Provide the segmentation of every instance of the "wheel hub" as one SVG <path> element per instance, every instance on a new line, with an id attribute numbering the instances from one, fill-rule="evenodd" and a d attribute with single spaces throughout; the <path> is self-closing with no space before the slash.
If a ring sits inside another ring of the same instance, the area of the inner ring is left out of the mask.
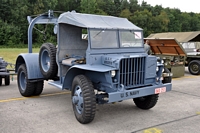
<path id="1" fill-rule="evenodd" d="M 26 77 L 24 72 L 21 72 L 19 78 L 20 82 L 19 80 L 21 88 L 23 90 L 25 90 L 26 86 Z"/>
<path id="2" fill-rule="evenodd" d="M 47 72 L 49 70 L 50 66 L 50 56 L 47 50 L 43 50 L 45 51 L 42 51 L 41 62 L 42 67 L 45 72 Z"/>
<path id="3" fill-rule="evenodd" d="M 199 69 L 197 64 L 194 64 L 192 67 L 193 72 L 194 71 L 198 71 L 198 69 Z"/>
<path id="4" fill-rule="evenodd" d="M 78 96 L 73 96 L 72 100 L 73 104 L 77 105 L 79 101 L 79 100 Z"/>
<path id="5" fill-rule="evenodd" d="M 80 114 L 82 114 L 83 108 L 83 100 L 82 91 L 80 86 L 76 86 L 74 93 L 74 96 L 72 98 L 72 102 L 76 108 L 77 112 Z"/>

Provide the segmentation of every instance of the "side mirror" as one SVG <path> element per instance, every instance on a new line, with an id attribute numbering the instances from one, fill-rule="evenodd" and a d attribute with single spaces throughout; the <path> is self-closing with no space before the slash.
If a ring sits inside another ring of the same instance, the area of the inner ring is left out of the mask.
<path id="1" fill-rule="evenodd" d="M 57 23 L 54 27 L 54 34 L 57 34 L 58 30 L 58 26 Z"/>

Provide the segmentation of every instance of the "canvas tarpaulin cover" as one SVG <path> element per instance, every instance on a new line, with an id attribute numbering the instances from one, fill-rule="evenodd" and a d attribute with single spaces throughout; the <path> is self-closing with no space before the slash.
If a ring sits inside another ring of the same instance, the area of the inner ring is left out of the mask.
<path id="1" fill-rule="evenodd" d="M 68 12 L 61 14 L 58 19 L 58 23 L 64 23 L 80 27 L 87 28 L 92 28 L 109 29 L 116 29 L 133 30 L 139 30 L 141 31 L 142 29 L 133 24 L 125 18 L 122 18 L 110 16 L 97 15 L 89 14 L 85 14 L 73 12 Z"/>
<path id="2" fill-rule="evenodd" d="M 148 38 L 174 38 L 179 42 L 189 42 L 193 41 L 191 42 L 198 41 L 199 43 L 200 39 L 200 31 L 194 31 L 192 32 L 174 32 L 158 33 L 152 34 L 147 37 Z"/>

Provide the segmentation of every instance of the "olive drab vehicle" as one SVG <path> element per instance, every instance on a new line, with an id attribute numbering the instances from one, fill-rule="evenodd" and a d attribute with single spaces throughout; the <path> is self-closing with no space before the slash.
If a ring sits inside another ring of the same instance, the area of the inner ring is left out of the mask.
<path id="1" fill-rule="evenodd" d="M 71 99 L 75 116 L 78 121 L 84 124 L 89 123 L 95 118 L 96 104 L 104 104 L 124 101 L 122 100 L 132 99 L 136 106 L 139 108 L 147 110 L 155 106 L 157 102 L 159 93 L 167 92 L 171 90 L 172 86 L 171 81 L 168 80 L 171 74 L 167 73 L 163 74 L 163 65 L 160 60 L 155 56 L 148 55 L 144 50 L 143 37 L 143 30 L 124 18 L 120 18 L 111 16 L 107 16 L 87 14 L 77 13 L 75 11 L 62 13 L 58 18 L 54 17 L 52 10 L 33 18 L 27 17 L 30 24 L 28 30 L 28 45 L 29 53 L 21 54 L 17 57 L 16 66 L 18 85 L 21 95 L 27 97 L 41 94 L 43 89 L 44 80 L 48 80 L 48 83 L 62 90 L 66 89 L 71 91 Z M 39 53 L 32 53 L 32 31 L 35 24 L 55 24 L 54 31 L 57 35 L 57 46 L 49 42 L 42 44 Z M 87 39 L 83 39 L 82 36 L 83 31 L 87 31 L 88 36 Z"/>
<path id="2" fill-rule="evenodd" d="M 173 72 L 173 77 L 179 77 L 184 76 L 185 72 L 185 67 L 188 67 L 188 71 L 193 75 L 199 75 L 200 73 L 200 54 L 199 49 L 200 43 L 194 42 L 182 43 L 178 42 L 175 38 L 155 38 L 151 37 L 153 38 L 146 38 L 144 39 L 149 41 L 150 48 L 151 46 L 152 55 L 154 55 L 161 58 L 163 61 L 163 62 L 165 69 L 168 69 L 172 74 Z M 189 48 L 187 47 L 190 46 Z M 198 45 L 199 43 L 199 47 Z"/>
<path id="3" fill-rule="evenodd" d="M 188 32 L 171 32 L 155 33 L 151 34 L 146 38 L 145 39 L 150 41 L 150 43 L 153 53 L 154 54 L 159 57 L 163 58 L 165 64 L 164 66 L 170 70 L 173 74 L 173 77 L 179 77 L 184 76 L 185 71 L 185 67 L 187 67 L 189 72 L 193 75 L 200 75 L 200 31 L 192 31 Z"/>

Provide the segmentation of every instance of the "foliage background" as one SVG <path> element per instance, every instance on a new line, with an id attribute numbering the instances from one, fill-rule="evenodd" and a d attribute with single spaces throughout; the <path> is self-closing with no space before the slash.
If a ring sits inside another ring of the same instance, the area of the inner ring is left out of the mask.
<path id="1" fill-rule="evenodd" d="M 147 37 L 150 33 L 169 32 L 177 32 L 192 31 L 196 31 L 200 30 L 200 13 L 186 12 L 182 12 L 178 9 L 164 8 L 160 5 L 152 6 L 144 1 L 139 5 L 137 0 L 0 0 L 0 48 L 7 47 L 15 48 L 23 47 L 27 47 L 27 33 L 28 25 L 27 16 L 40 14 L 46 12 L 50 9 L 56 11 L 69 11 L 76 10 L 76 12 L 95 14 L 109 15 L 127 18 L 136 25 L 144 29 L 144 36 Z M 33 35 L 33 40 L 34 44 L 33 47 L 39 47 L 42 43 L 47 42 L 52 42 L 56 44 L 56 37 L 53 33 L 53 25 L 38 25 L 34 26 L 39 30 L 34 30 Z M 40 33 L 46 30 L 45 35 Z"/>

